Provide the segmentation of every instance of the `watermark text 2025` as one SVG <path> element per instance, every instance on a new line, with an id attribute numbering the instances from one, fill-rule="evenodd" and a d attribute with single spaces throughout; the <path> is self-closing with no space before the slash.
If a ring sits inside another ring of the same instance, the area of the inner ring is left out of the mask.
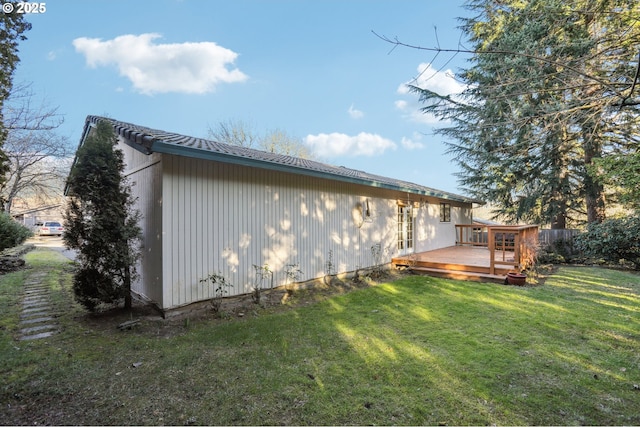
<path id="1" fill-rule="evenodd" d="M 42 2 L 22 2 L 10 3 L 2 3 L 2 12 L 6 14 L 14 13 L 21 14 L 42 14 L 46 12 L 46 3 Z"/>

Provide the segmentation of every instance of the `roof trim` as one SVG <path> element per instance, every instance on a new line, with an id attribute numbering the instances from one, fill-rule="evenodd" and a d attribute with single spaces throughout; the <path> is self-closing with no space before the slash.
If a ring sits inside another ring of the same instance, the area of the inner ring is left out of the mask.
<path id="1" fill-rule="evenodd" d="M 484 204 L 479 200 L 438 190 L 408 182 L 375 175 L 352 169 L 333 166 L 314 161 L 276 154 L 248 148 L 231 146 L 213 141 L 147 128 L 98 116 L 87 116 L 81 145 L 88 133 L 87 127 L 94 126 L 100 121 L 106 121 L 113 125 L 115 131 L 127 145 L 145 154 L 160 153 L 214 161 L 290 173 L 396 191 L 458 202 Z"/>

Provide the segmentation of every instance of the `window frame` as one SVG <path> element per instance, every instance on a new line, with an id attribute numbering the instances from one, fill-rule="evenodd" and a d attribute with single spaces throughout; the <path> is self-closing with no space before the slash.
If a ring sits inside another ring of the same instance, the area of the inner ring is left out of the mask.
<path id="1" fill-rule="evenodd" d="M 443 223 L 450 223 L 451 221 L 451 203 L 444 202 L 440 202 L 440 222 Z"/>

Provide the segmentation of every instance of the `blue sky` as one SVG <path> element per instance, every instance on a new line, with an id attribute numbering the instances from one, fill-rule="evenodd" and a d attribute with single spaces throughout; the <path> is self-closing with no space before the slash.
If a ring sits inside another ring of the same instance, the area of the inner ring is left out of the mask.
<path id="1" fill-rule="evenodd" d="M 419 75 L 419 85 L 451 93 L 462 90 L 451 74 L 466 65 L 466 56 L 439 55 L 435 60 L 432 52 L 393 47 L 375 36 L 372 31 L 417 46 L 455 48 L 461 39 L 457 18 L 467 14 L 462 0 L 277 1 L 261 0 L 206 1 L 202 0 L 91 0 L 59 0 L 46 2 L 46 13 L 27 16 L 33 27 L 19 47 L 21 60 L 13 82 L 31 83 L 37 97 L 58 108 L 65 121 L 59 130 L 76 147 L 87 114 L 103 115 L 148 127 L 206 138 L 208 128 L 222 121 L 239 120 L 251 124 L 257 132 L 280 129 L 302 140 L 322 161 L 408 181 L 461 194 L 453 175 L 458 169 L 446 153 L 442 137 L 431 134 L 438 122 L 420 113 L 417 97 L 406 92 L 404 85 Z"/>

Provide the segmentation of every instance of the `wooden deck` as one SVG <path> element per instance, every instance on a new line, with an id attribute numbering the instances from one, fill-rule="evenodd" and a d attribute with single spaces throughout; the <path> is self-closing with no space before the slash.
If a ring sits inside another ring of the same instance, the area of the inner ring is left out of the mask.
<path id="1" fill-rule="evenodd" d="M 495 251 L 495 260 L 507 263 L 513 263 L 513 267 L 506 265 L 495 266 L 494 274 L 491 274 L 491 255 L 487 247 L 467 246 L 452 246 L 445 248 L 393 258 L 391 263 L 398 267 L 407 267 L 416 272 L 434 276 L 465 280 L 503 283 L 508 272 L 515 270 L 514 252 Z"/>

